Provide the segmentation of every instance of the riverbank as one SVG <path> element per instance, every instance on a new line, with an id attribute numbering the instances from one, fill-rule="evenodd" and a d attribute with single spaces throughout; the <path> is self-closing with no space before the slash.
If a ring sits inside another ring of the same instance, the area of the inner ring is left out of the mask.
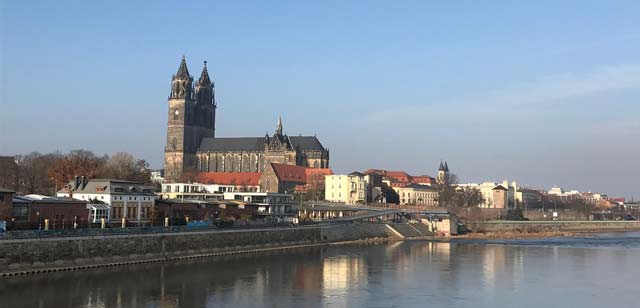
<path id="1" fill-rule="evenodd" d="M 631 231 L 640 231 L 640 221 L 471 221 L 465 223 L 466 228 L 475 233 L 522 233 L 524 234 L 529 233 L 578 232 L 585 231 L 590 232 L 626 230 Z"/>
<path id="2" fill-rule="evenodd" d="M 11 276 L 127 265 L 242 254 L 263 253 L 271 251 L 339 244 L 379 242 L 401 239 L 387 224 L 353 223 L 349 224 L 321 225 L 260 229 L 228 230 L 215 230 L 154 234 L 138 234 L 12 239 L 0 240 L 0 276 Z"/>
<path id="3" fill-rule="evenodd" d="M 571 237 L 587 235 L 595 233 L 608 232 L 640 231 L 640 222 L 636 221 L 484 221 L 480 222 L 469 222 L 464 225 L 472 232 L 462 235 L 456 236 L 456 238 L 466 239 L 517 239 L 538 238 L 561 237 Z"/>

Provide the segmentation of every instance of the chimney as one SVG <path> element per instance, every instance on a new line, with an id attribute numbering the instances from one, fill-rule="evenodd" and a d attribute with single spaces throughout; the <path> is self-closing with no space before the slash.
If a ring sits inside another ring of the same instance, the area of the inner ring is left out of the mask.
<path id="1" fill-rule="evenodd" d="M 79 176 L 75 176 L 75 181 L 74 185 L 73 190 L 77 190 L 79 188 L 80 184 L 80 178 Z"/>
<path id="2" fill-rule="evenodd" d="M 83 190 L 86 186 L 88 182 L 85 176 L 82 176 L 81 179 L 82 188 Z"/>

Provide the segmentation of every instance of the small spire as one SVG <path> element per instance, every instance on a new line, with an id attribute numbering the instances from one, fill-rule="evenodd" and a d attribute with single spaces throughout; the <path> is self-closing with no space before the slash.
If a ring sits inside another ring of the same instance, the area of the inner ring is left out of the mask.
<path id="1" fill-rule="evenodd" d="M 449 169 L 446 161 L 445 160 L 444 167 L 444 171 L 449 172 Z"/>
<path id="2" fill-rule="evenodd" d="M 444 166 L 442 161 L 441 160 L 438 171 L 444 171 Z"/>
<path id="3" fill-rule="evenodd" d="M 279 116 L 276 132 L 276 134 L 282 134 L 283 128 L 282 119 L 281 121 L 281 116 Z"/>
<path id="4" fill-rule="evenodd" d="M 200 77 L 198 81 L 198 84 L 201 85 L 211 85 L 211 81 L 208 73 L 207 66 L 207 61 L 204 61 L 204 66 Z"/>
<path id="5" fill-rule="evenodd" d="M 175 76 L 178 77 L 182 77 L 189 78 L 190 76 L 187 68 L 186 59 L 184 55 L 183 55 L 179 68 Z"/>

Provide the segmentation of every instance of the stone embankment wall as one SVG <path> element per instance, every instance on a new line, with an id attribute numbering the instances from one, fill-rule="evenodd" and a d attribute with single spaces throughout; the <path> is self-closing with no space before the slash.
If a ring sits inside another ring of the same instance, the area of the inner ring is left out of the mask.
<path id="1" fill-rule="evenodd" d="M 137 234 L 76 237 L 62 237 L 27 239 L 14 239 L 0 240 L 0 273 L 41 268 L 62 267 L 70 267 L 89 264 L 112 263 L 118 263 L 127 261 L 175 257 L 181 255 L 202 254 L 233 249 L 239 250 L 280 245 L 295 245 L 315 243 L 321 240 L 319 226 L 309 227 L 225 231 L 215 230 L 159 234 Z"/>
<path id="2" fill-rule="evenodd" d="M 337 241 L 346 241 L 373 238 L 400 238 L 395 233 L 388 228 L 386 224 L 370 223 L 349 223 L 345 224 L 326 225 L 321 228 L 321 239 L 324 241 L 336 242 Z"/>
<path id="3" fill-rule="evenodd" d="M 105 264 L 121 264 L 149 260 L 175 259 L 186 256 L 203 255 L 213 255 L 230 252 L 260 250 L 280 247 L 299 246 L 366 239 L 383 239 L 398 238 L 383 224 L 352 223 L 348 224 L 283 228 L 237 230 L 214 230 L 153 234 L 100 235 L 92 236 L 60 237 L 0 240 L 0 273 L 27 272 L 41 269 L 62 268 L 72 268 Z"/>
<path id="4" fill-rule="evenodd" d="M 488 221 L 501 219 L 503 217 L 507 215 L 507 209 L 483 208 L 473 207 L 475 208 L 456 209 L 455 213 L 462 221 Z M 525 217 L 531 220 L 552 221 L 554 209 L 552 208 L 547 208 L 543 211 L 542 209 L 528 209 L 522 212 Z M 584 221 L 589 219 L 589 215 L 588 213 L 567 209 L 554 210 L 559 214 L 558 218 L 563 221 Z"/>
<path id="5" fill-rule="evenodd" d="M 480 221 L 478 222 L 465 222 L 466 227 L 473 232 L 484 233 L 505 233 L 509 232 L 534 233 L 561 231 L 624 231 L 626 230 L 631 231 L 636 230 L 640 231 L 640 221 L 525 221 L 521 222 L 509 221 Z"/>

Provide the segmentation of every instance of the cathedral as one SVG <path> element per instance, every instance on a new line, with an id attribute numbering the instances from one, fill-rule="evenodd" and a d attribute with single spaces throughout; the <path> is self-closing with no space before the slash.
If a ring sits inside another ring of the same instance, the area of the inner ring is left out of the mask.
<path id="1" fill-rule="evenodd" d="M 329 168 L 329 152 L 320 142 L 316 136 L 289 136 L 283 132 L 282 119 L 278 120 L 277 127 L 272 135 L 267 134 L 263 137 L 215 138 L 215 120 L 216 112 L 215 87 L 208 74 L 206 60 L 199 79 L 193 87 L 193 78 L 189 73 L 184 56 L 177 72 L 172 78 L 170 95 L 168 101 L 169 108 L 168 112 L 167 141 L 165 149 L 165 178 L 170 181 L 179 179 L 184 172 L 192 171 L 201 172 L 262 172 L 268 163 L 279 163 L 317 168 Z"/>

